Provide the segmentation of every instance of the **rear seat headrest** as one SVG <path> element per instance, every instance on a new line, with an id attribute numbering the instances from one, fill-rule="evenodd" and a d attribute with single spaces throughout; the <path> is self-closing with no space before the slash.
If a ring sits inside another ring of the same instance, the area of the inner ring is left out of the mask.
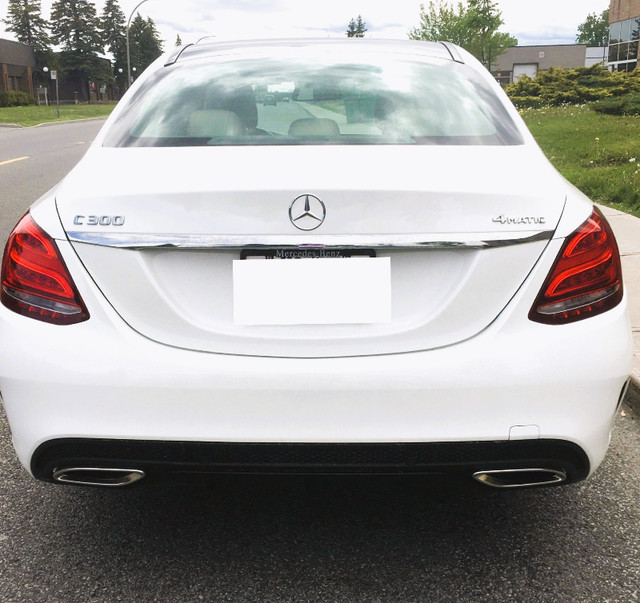
<path id="1" fill-rule="evenodd" d="M 339 135 L 340 131 L 337 122 L 331 119 L 321 118 L 303 118 L 293 121 L 290 125 L 288 132 L 289 136 L 295 136 L 299 137 L 308 136 L 326 136 Z"/>
<path id="2" fill-rule="evenodd" d="M 238 115 L 233 112 L 224 110 L 198 110 L 191 113 L 188 125 L 188 135 L 193 137 L 204 138 L 208 138 L 230 136 L 240 136 L 244 133 L 241 121 Z"/>

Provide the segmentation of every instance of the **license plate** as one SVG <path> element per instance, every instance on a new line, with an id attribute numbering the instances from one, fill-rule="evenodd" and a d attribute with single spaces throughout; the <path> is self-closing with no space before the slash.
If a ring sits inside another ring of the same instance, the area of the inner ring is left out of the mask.
<path id="1" fill-rule="evenodd" d="M 265 259 L 261 261 L 233 260 L 234 322 L 239 325 L 300 325 L 388 323 L 391 319 L 391 291 L 390 258 L 371 257 L 367 254 L 348 257 L 306 257 L 284 261 Z"/>

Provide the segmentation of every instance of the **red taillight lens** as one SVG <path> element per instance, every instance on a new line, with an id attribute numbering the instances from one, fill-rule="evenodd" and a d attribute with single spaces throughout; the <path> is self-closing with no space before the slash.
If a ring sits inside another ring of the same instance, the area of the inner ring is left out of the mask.
<path id="1" fill-rule="evenodd" d="M 607 311 L 619 304 L 623 295 L 622 272 L 617 244 L 610 226 L 599 210 L 595 209 L 589 219 L 570 235 L 561 250 L 549 275 L 529 314 L 531 320 L 547 324 L 564 324 L 584 319 Z"/>
<path id="2" fill-rule="evenodd" d="M 55 324 L 66 325 L 84 321 L 89 318 L 89 314 L 61 256 L 55 241 L 39 228 L 28 212 L 20 221 L 11 234 L 7 243 L 2 264 L 0 300 L 4 306 L 17 313 L 42 321 Z"/>

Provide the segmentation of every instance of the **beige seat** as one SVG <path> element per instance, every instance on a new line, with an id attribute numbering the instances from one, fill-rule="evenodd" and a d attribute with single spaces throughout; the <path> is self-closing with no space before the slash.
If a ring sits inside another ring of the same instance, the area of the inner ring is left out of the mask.
<path id="1" fill-rule="evenodd" d="M 301 137 L 328 136 L 335 136 L 341 134 L 338 125 L 333 119 L 319 118 L 304 118 L 293 121 L 290 125 L 288 132 L 289 136 Z"/>
<path id="2" fill-rule="evenodd" d="M 258 121 L 258 111 L 254 92 L 251 86 L 245 86 L 237 89 L 230 89 L 213 87 L 207 90 L 204 101 L 203 109 L 210 110 L 225 110 L 234 112 L 240 117 L 245 133 L 251 134 L 256 133 Z"/>
<path id="3" fill-rule="evenodd" d="M 188 129 L 188 135 L 192 137 L 205 138 L 221 137 L 240 136 L 244 133 L 241 121 L 238 115 L 234 112 L 223 110 L 197 110 L 192 113 L 189 118 Z"/>

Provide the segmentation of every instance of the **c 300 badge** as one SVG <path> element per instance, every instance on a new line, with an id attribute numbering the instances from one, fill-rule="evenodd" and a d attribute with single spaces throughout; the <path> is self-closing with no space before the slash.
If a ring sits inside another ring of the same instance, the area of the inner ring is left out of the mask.
<path id="1" fill-rule="evenodd" d="M 75 215 L 73 222 L 74 225 L 99 226 L 122 226 L 125 222 L 125 216 L 93 215 Z"/>

